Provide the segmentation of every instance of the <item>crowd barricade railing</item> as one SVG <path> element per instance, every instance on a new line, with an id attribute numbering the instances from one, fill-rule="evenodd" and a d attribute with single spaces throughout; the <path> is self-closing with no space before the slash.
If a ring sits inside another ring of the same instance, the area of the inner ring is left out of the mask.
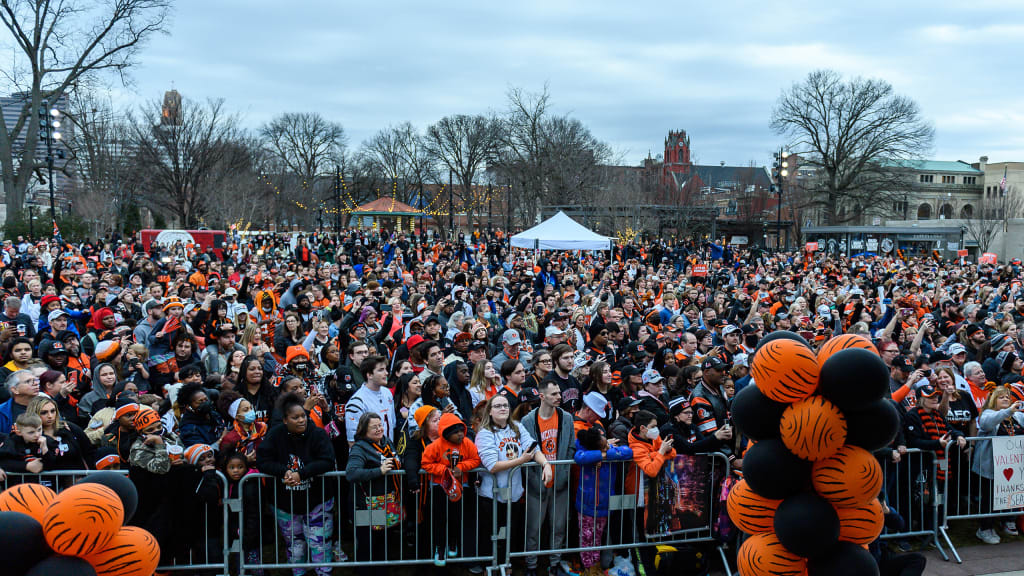
<path id="1" fill-rule="evenodd" d="M 945 455 L 947 470 L 943 484 L 943 492 L 945 496 L 945 507 L 939 527 L 939 531 L 958 563 L 963 563 L 948 534 L 950 520 L 977 520 L 981 522 L 989 521 L 995 523 L 1013 520 L 1024 514 L 1024 507 L 994 510 L 992 498 L 995 479 L 978 474 L 974 464 L 982 465 L 976 459 L 980 447 L 985 443 L 996 441 L 1007 437 L 997 436 L 993 437 L 970 437 L 966 439 L 967 444 L 962 450 L 955 442 L 951 442 L 946 446 Z M 992 463 L 990 459 L 987 468 L 992 471 Z M 989 451 L 987 458 L 992 459 Z"/>
<path id="2" fill-rule="evenodd" d="M 891 458 L 879 458 L 885 481 L 885 501 L 891 511 L 898 513 L 903 520 L 902 526 L 898 527 L 891 526 L 879 537 L 883 540 L 896 540 L 919 537 L 929 537 L 943 558 L 949 559 L 939 541 L 938 534 L 939 519 L 943 505 L 943 494 L 940 490 L 941 484 L 939 480 L 940 472 L 945 470 L 940 458 L 933 452 L 912 448 L 901 454 L 899 462 L 893 462 Z"/>
<path id="3" fill-rule="evenodd" d="M 0 481 L 0 492 L 17 484 L 36 483 L 43 485 L 59 493 L 61 491 L 73 485 L 91 474 L 97 474 L 97 470 L 55 470 L 38 473 L 24 473 L 6 472 L 4 481 Z M 128 470 L 118 470 L 117 472 L 127 476 Z"/>
<path id="4" fill-rule="evenodd" d="M 200 502 L 201 513 L 198 517 L 188 518 L 190 524 L 189 528 L 176 533 L 182 538 L 179 549 L 173 552 L 169 563 L 162 559 L 163 563 L 157 567 L 157 572 L 193 571 L 200 570 L 219 573 L 225 576 L 230 575 L 229 530 L 231 515 L 227 478 L 219 471 L 215 471 L 218 484 L 217 491 L 217 502 Z M 201 522 L 201 525 L 194 525 L 193 522 Z"/>
<path id="5" fill-rule="evenodd" d="M 325 473 L 303 490 L 289 490 L 283 495 L 278 489 L 279 479 L 265 474 L 248 474 L 239 484 L 240 503 L 235 504 L 238 532 L 229 549 L 237 551 L 241 575 L 261 570 L 357 568 L 383 565 L 430 565 L 435 563 L 435 553 L 444 545 L 446 553 L 438 556 L 447 564 L 495 566 L 496 520 L 485 527 L 479 513 L 481 499 L 476 489 L 478 469 L 466 474 L 463 498 L 456 502 L 438 499 L 428 475 L 420 473 L 417 490 L 408 484 L 404 471 L 396 470 L 375 481 L 387 484 L 387 494 L 346 480 L 344 471 Z M 440 527 L 449 538 L 443 543 L 435 527 Z"/>
<path id="6" fill-rule="evenodd" d="M 614 468 L 614 480 L 603 484 L 586 479 L 593 487 L 593 496 L 580 500 L 577 496 L 582 481 L 581 467 L 571 460 L 552 461 L 554 484 L 548 487 L 530 477 L 541 478 L 540 464 L 529 462 L 511 471 L 523 473 L 524 496 L 517 502 L 504 500 L 506 537 L 502 569 L 510 572 L 514 561 L 524 561 L 530 568 L 540 563 L 540 557 L 547 557 L 549 564 L 567 561 L 564 555 L 615 551 L 628 556 L 632 550 L 646 549 L 641 554 L 654 554 L 653 546 L 687 545 L 708 542 L 714 543 L 727 574 L 731 574 L 726 556 L 718 540 L 717 522 L 725 504 L 720 498 L 722 482 L 731 474 L 727 458 L 722 453 L 707 453 L 684 457 L 671 482 L 678 490 L 666 501 L 651 505 L 648 501 L 648 479 L 631 461 L 602 461 L 600 466 Z M 659 519 L 653 519 L 646 513 L 660 509 Z M 596 525 L 604 526 L 598 536 Z"/>

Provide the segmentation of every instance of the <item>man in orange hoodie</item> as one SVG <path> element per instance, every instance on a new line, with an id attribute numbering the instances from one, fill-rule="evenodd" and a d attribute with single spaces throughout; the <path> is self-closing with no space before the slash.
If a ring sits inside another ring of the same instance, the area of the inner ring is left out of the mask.
<path id="1" fill-rule="evenodd" d="M 470 486 L 469 473 L 482 465 L 476 446 L 466 435 L 466 425 L 454 414 L 446 413 L 441 416 L 439 424 L 441 436 L 426 447 L 422 456 L 421 467 L 431 477 L 431 487 L 433 530 L 435 541 L 434 562 L 435 566 L 445 566 L 446 558 L 456 556 L 459 552 L 454 546 L 460 539 L 459 530 L 464 526 L 468 527 L 476 525 L 471 521 L 475 516 L 475 495 L 462 498 L 461 493 Z M 453 477 L 452 481 L 461 486 L 458 499 L 453 500 L 444 486 L 449 473 Z M 463 550 L 464 554 L 475 554 L 473 543 L 478 536 L 470 532 L 464 541 L 474 550 Z M 457 515 L 450 523 L 449 514 Z"/>

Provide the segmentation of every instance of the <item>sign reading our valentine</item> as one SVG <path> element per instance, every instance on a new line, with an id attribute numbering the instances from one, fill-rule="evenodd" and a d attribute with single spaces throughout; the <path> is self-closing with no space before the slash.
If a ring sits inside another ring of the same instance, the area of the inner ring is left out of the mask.
<path id="1" fill-rule="evenodd" d="M 1024 508 L 1024 437 L 1016 436 L 1000 436 L 992 439 L 993 474 L 994 478 L 992 501 L 993 510 L 1003 510 Z"/>

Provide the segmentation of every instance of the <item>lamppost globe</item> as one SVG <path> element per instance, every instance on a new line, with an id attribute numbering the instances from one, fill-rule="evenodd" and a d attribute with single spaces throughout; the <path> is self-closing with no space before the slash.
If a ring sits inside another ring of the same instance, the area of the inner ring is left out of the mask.
<path id="1" fill-rule="evenodd" d="M 51 116 L 56 117 L 60 116 L 60 114 L 61 114 L 59 110 L 55 108 L 49 110 L 49 112 Z"/>
<path id="2" fill-rule="evenodd" d="M 52 134 L 54 140 L 61 140 L 62 136 L 63 135 L 59 132 L 53 132 L 53 136 Z"/>
<path id="3" fill-rule="evenodd" d="M 59 121 L 55 120 L 51 123 L 51 125 L 54 129 L 58 129 L 61 127 L 61 123 Z"/>

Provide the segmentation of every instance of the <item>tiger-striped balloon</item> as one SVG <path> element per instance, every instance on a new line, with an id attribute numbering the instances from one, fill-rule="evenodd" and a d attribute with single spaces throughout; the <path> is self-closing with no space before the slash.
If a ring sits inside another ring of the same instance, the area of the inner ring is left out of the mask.
<path id="1" fill-rule="evenodd" d="M 852 542 L 857 544 L 866 545 L 874 541 L 881 533 L 884 526 L 884 514 L 881 502 L 876 498 L 864 505 L 853 507 L 837 507 L 836 511 L 840 522 L 840 540 Z"/>
<path id="2" fill-rule="evenodd" d="M 752 359 L 750 370 L 754 382 L 763 394 L 773 400 L 784 403 L 794 403 L 807 397 L 817 390 L 820 370 L 814 354 L 807 346 L 790 339 L 778 339 L 768 342 L 759 348 Z"/>
<path id="3" fill-rule="evenodd" d="M 805 576 L 807 572 L 805 559 L 790 552 L 779 542 L 774 532 L 755 534 L 747 539 L 740 547 L 737 560 L 739 571 L 742 576 Z"/>
<path id="4" fill-rule="evenodd" d="M 155 538 L 150 533 L 143 529 L 129 526 L 121 528 L 104 549 L 84 557 L 95 569 L 97 574 L 105 576 L 152 576 L 159 562 L 160 556 L 160 548 Z"/>
<path id="5" fill-rule="evenodd" d="M 53 490 L 43 485 L 30 483 L 16 485 L 0 493 L 0 511 L 10 511 L 23 513 L 36 519 L 41 525 L 44 521 L 45 513 L 47 508 L 57 496 Z"/>
<path id="6" fill-rule="evenodd" d="M 113 490 L 100 484 L 83 483 L 72 486 L 60 493 L 47 509 L 43 524 L 45 539 L 52 549 L 59 554 L 81 557 L 103 549 L 120 529 L 124 520 L 124 513 L 122 501 Z"/>
<path id="7" fill-rule="evenodd" d="M 791 452 L 802 459 L 814 461 L 832 456 L 845 443 L 847 435 L 847 425 L 844 415 L 835 405 L 817 394 L 788 406 L 780 419 L 780 428 L 781 438 Z"/>
<path id="8" fill-rule="evenodd" d="M 874 344 L 867 338 L 863 336 L 852 334 L 843 334 L 830 339 L 822 345 L 817 354 L 817 359 L 819 366 L 823 366 L 826 360 L 833 354 L 839 351 L 849 348 L 863 348 L 873 352 L 877 355 L 880 354 Z"/>
<path id="9" fill-rule="evenodd" d="M 833 456 L 815 462 L 812 469 L 812 481 L 814 489 L 824 498 L 837 507 L 853 507 L 865 505 L 872 499 L 877 497 L 882 487 L 883 475 L 881 467 L 872 454 L 861 448 L 850 445 L 844 445 Z"/>
<path id="10" fill-rule="evenodd" d="M 741 480 L 730 490 L 727 500 L 727 510 L 730 520 L 743 531 L 749 534 L 772 532 L 775 512 L 782 500 L 764 498 L 755 493 L 749 486 L 745 480 Z"/>

